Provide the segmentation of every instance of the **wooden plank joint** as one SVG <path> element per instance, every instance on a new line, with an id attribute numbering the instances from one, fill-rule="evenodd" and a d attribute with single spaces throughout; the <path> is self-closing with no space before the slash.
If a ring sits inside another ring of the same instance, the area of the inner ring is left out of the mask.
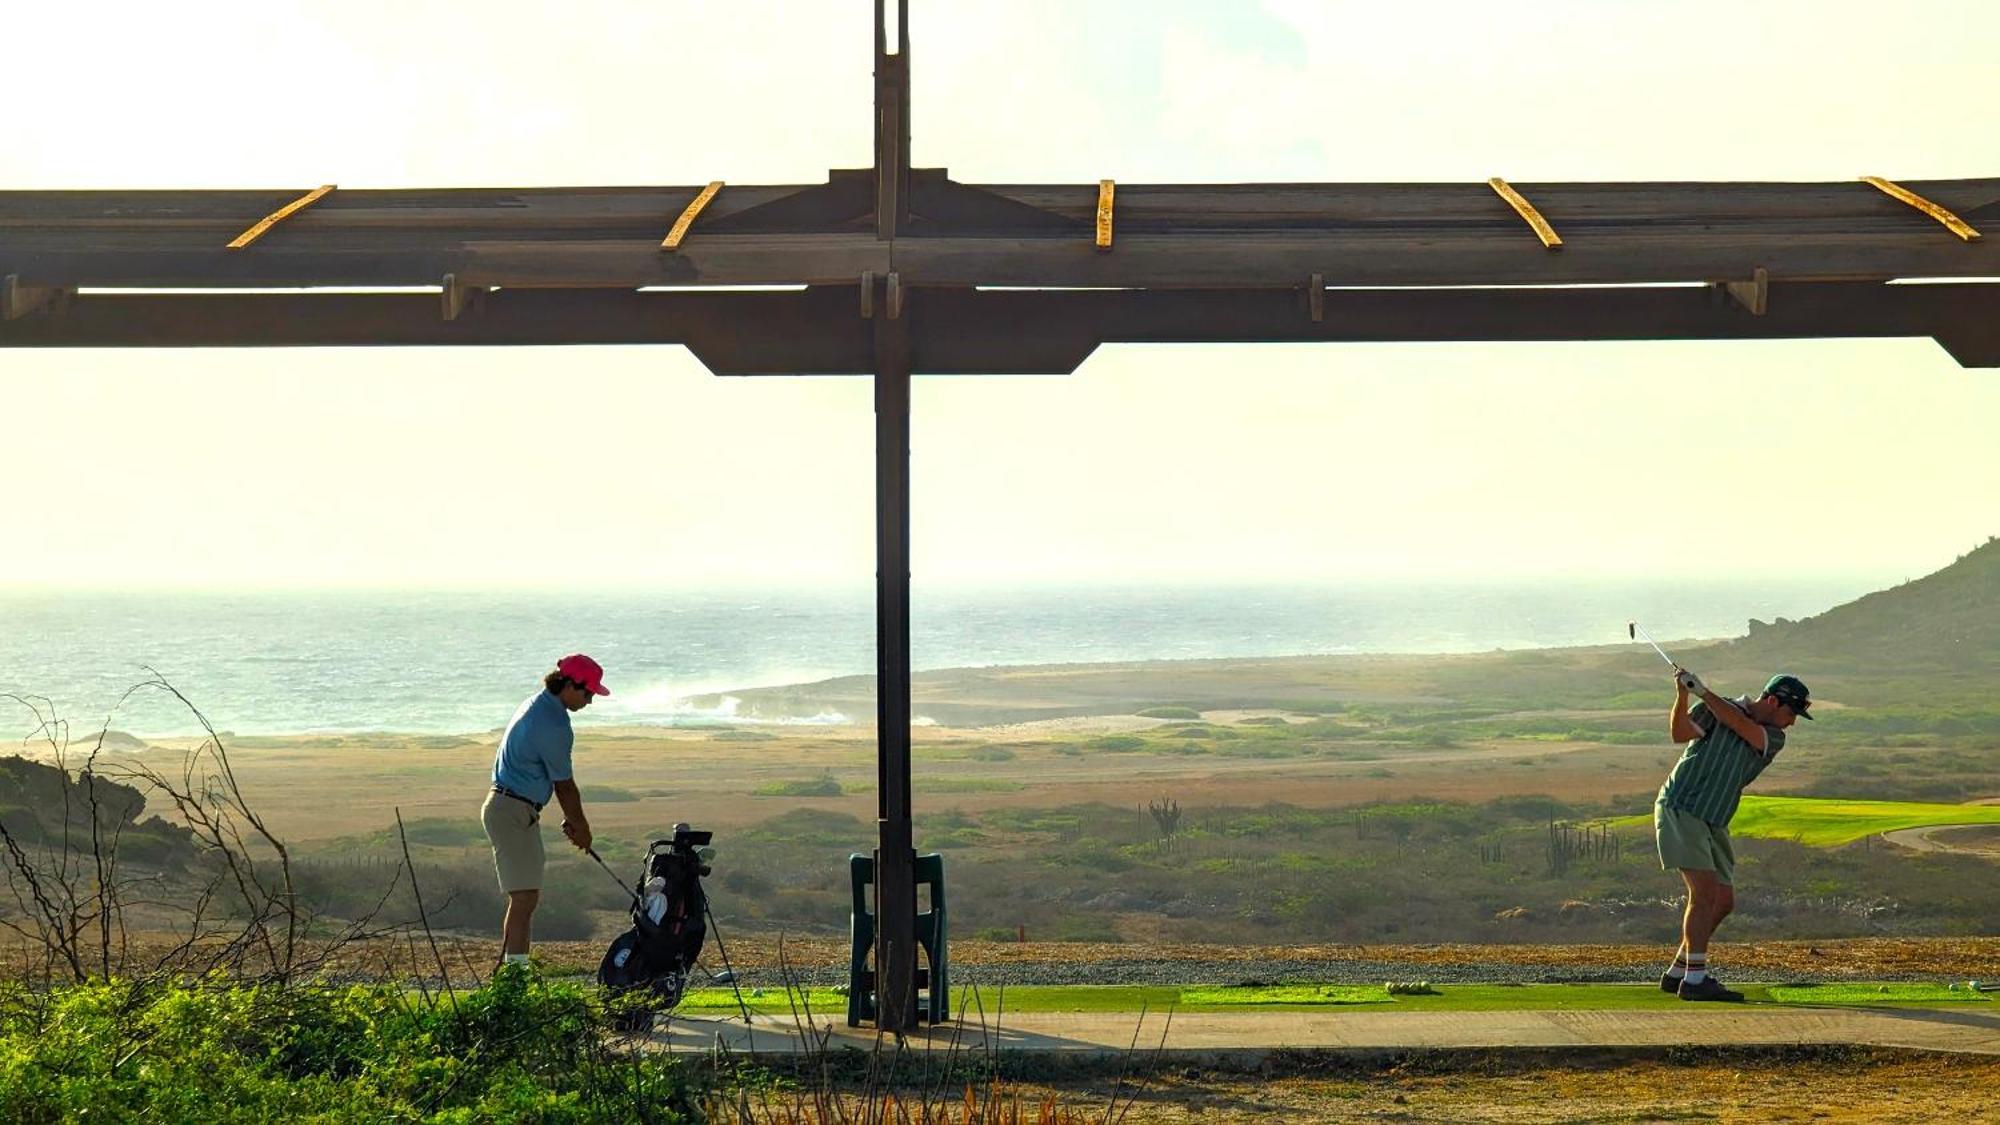
<path id="1" fill-rule="evenodd" d="M 1726 292 L 1739 305 L 1753 315 L 1764 316 L 1768 305 L 1768 271 L 1761 266 L 1753 270 L 1751 281 L 1728 281 L 1723 283 Z"/>
<path id="2" fill-rule="evenodd" d="M 447 273 L 443 278 L 441 290 L 441 317 L 447 321 L 455 321 L 469 308 L 475 312 L 481 311 L 485 296 L 489 291 L 487 287 L 469 285 L 461 282 L 454 273 Z"/>
<path id="3" fill-rule="evenodd" d="M 1095 215 L 1095 247 L 1100 250 L 1109 250 L 1113 243 L 1113 218 L 1115 194 L 1115 182 L 1110 179 L 1102 179 L 1099 183 L 1098 197 Z"/>
<path id="4" fill-rule="evenodd" d="M 1884 178 L 1872 176 L 1863 176 L 1862 181 L 1934 219 L 1964 241 L 1973 242 L 1981 240 L 1982 234 L 1949 210 Z"/>
<path id="5" fill-rule="evenodd" d="M 9 274 L 0 279 L 0 320 L 17 320 L 39 311 L 61 313 L 75 290 L 63 287 L 39 286 L 22 284 L 18 275 Z"/>
<path id="6" fill-rule="evenodd" d="M 335 189 L 335 185 L 329 184 L 315 189 L 265 217 L 227 244 L 227 249 L 234 250 L 244 249 L 262 237 L 280 222 L 317 202 Z"/>
<path id="7" fill-rule="evenodd" d="M 1315 272 L 1310 275 L 1308 290 L 1308 308 L 1311 321 L 1315 323 L 1324 322 L 1325 283 L 1324 274 Z"/>
<path id="8" fill-rule="evenodd" d="M 1547 221 L 1531 203 L 1502 178 L 1492 177 L 1486 182 L 1525 221 L 1548 250 L 1558 250 L 1563 246 L 1562 240 Z"/>
<path id="9" fill-rule="evenodd" d="M 671 252 L 678 249 L 695 219 L 715 197 L 725 183 L 719 180 L 708 183 L 694 198 L 681 213 L 660 245 L 661 252 Z"/>

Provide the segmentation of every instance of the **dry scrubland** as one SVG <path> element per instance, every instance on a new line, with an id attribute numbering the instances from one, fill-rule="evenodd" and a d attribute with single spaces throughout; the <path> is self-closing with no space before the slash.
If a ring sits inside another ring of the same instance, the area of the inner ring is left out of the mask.
<path id="1" fill-rule="evenodd" d="M 1662 734 L 1668 691 L 1647 655 L 1610 648 L 1458 657 L 1367 657 L 994 669 L 919 676 L 917 711 L 966 725 L 919 725 L 914 746 L 918 846 L 945 854 L 955 937 L 1171 946 L 1183 943 L 1660 943 L 1675 931 L 1674 880 L 1658 871 L 1641 813 L 1678 750 Z M 720 853 L 711 892 L 729 933 L 834 938 L 846 931 L 846 855 L 871 848 L 876 801 L 873 729 L 751 722 L 678 730 L 583 728 L 577 770 L 602 853 L 624 874 L 646 841 L 681 819 L 715 829 Z M 228 739 L 245 797 L 294 848 L 307 896 L 333 915 L 363 908 L 401 858 L 393 814 L 400 809 L 440 927 L 474 937 L 490 931 L 497 900 L 477 816 L 494 747 L 492 732 L 461 737 L 377 735 Z M 1821 821 L 1797 839 L 1742 839 L 1741 907 L 1728 936 L 1738 942 L 1876 935 L 1951 939 L 1991 933 L 2000 905 L 1987 828 L 1924 831 L 1905 848 L 1868 834 L 1841 847 L 1820 846 Z M 1959 804 L 2000 795 L 2000 710 L 1928 692 L 1920 711 L 1875 678 L 1818 676 L 1820 722 L 1803 728 L 1756 793 Z M 600 941 L 622 928 L 620 890 L 565 847 L 550 827 L 555 869 L 540 921 L 543 939 Z M 862 680 L 742 694 L 745 714 L 866 712 Z M 1691 650 L 1719 684 L 1755 683 L 1720 647 Z M 169 744 L 136 752 L 171 757 Z"/>

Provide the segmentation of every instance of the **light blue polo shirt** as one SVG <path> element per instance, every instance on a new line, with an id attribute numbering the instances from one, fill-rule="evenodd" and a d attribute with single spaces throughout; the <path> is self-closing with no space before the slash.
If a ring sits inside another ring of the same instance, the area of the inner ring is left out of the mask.
<path id="1" fill-rule="evenodd" d="M 554 782 L 572 779 L 573 734 L 569 712 L 556 695 L 543 689 L 522 704 L 508 725 L 500 741 L 493 770 L 493 783 L 539 804 L 546 804 L 552 796 Z"/>

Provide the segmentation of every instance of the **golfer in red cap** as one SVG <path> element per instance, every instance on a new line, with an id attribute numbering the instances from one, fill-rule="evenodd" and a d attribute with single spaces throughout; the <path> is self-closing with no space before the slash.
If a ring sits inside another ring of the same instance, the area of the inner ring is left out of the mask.
<path id="1" fill-rule="evenodd" d="M 492 847 L 500 886 L 508 898 L 503 923 L 503 962 L 526 962 L 530 945 L 531 920 L 539 898 L 546 860 L 539 828 L 540 813 L 552 796 L 560 802 L 564 815 L 562 832 L 578 849 L 588 849 L 593 839 L 572 774 L 571 760 L 574 741 L 570 715 L 588 706 L 594 696 L 608 695 L 601 666 L 587 655 L 574 654 L 563 657 L 544 679 L 544 689 L 522 704 L 507 726 L 499 744 L 492 773 L 492 785 L 480 816 Z"/>

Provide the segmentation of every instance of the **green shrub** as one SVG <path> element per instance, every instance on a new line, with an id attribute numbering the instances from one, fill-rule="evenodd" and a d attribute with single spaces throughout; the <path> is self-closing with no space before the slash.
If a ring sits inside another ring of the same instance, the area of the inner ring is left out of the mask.
<path id="1" fill-rule="evenodd" d="M 808 779 L 792 779 L 767 783 L 756 787 L 751 793 L 756 796 L 801 797 L 837 797 L 843 795 L 844 790 L 840 782 L 829 773 L 822 773 L 819 777 Z"/>

